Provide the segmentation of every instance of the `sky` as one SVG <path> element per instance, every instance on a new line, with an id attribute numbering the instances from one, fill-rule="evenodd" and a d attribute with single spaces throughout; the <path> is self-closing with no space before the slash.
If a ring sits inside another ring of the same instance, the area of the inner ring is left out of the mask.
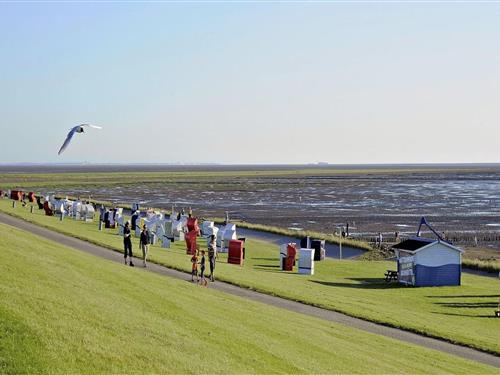
<path id="1" fill-rule="evenodd" d="M 253 2 L 129 3 L 64 2 L 36 3 L 0 2 L 0 163 L 32 162 L 87 163 L 226 163 L 230 164 L 291 163 L 475 163 L 500 162 L 500 3 Z M 56 155 L 70 127 L 83 122 L 103 126 L 78 135 L 62 156 Z"/>

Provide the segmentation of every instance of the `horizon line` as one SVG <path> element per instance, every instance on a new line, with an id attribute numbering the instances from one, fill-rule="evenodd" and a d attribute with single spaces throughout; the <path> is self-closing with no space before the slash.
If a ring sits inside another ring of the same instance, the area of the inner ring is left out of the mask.
<path id="1" fill-rule="evenodd" d="M 0 166 L 313 166 L 318 167 L 351 166 L 465 166 L 500 166 L 500 162 L 423 162 L 401 163 L 387 162 L 389 163 L 338 163 L 320 162 L 298 163 L 219 163 L 215 162 L 211 163 L 203 162 L 184 163 L 180 162 L 171 163 L 163 162 L 158 163 L 150 162 L 8 162 L 4 163 L 0 163 Z"/>

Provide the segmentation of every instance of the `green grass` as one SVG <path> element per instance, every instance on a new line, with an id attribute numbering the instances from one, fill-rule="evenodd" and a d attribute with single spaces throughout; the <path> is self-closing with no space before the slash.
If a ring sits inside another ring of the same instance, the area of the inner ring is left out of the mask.
<path id="1" fill-rule="evenodd" d="M 23 373 L 50 374 L 82 373 L 86 374 L 105 373 L 361 373 L 495 374 L 496 369 L 446 354 L 261 304 L 200 287 L 184 281 L 172 279 L 91 256 L 0 224 L 0 301 L 0 373 L 11 374 Z"/>
<path id="2" fill-rule="evenodd" d="M 346 314 L 462 344 L 500 355 L 500 320 L 493 318 L 493 311 L 500 299 L 500 281 L 494 278 L 462 274 L 462 286 L 454 287 L 414 288 L 403 287 L 396 284 L 387 285 L 383 280 L 384 270 L 396 268 L 394 262 L 357 261 L 339 261 L 330 259 L 316 263 L 316 274 L 311 277 L 278 271 L 278 246 L 264 242 L 248 240 L 247 246 L 247 258 L 243 268 L 227 264 L 223 254 L 217 265 L 217 278 L 236 285 L 346 313 Z M 97 224 L 76 222 L 68 219 L 63 222 L 54 217 L 45 217 L 39 212 L 30 215 L 29 209 L 20 207 L 12 209 L 8 200 L 0 201 L 0 210 L 15 214 L 43 226 L 120 251 L 122 247 L 122 240 L 114 231 L 97 231 Z M 185 271 L 190 269 L 189 257 L 185 256 L 184 243 L 175 243 L 172 249 L 151 248 L 151 261 Z"/>

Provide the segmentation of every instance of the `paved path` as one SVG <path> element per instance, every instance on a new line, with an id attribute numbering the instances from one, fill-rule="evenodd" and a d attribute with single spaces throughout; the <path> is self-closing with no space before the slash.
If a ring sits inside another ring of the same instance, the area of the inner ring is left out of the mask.
<path id="1" fill-rule="evenodd" d="M 223 292 L 299 313 L 342 324 L 368 332 L 385 336 L 413 344 L 422 346 L 500 368 L 500 357 L 458 345 L 393 328 L 355 318 L 336 312 L 311 306 L 281 298 L 260 293 L 221 282 L 215 282 L 209 287 Z M 0 222 L 24 230 L 66 246 L 82 251 L 113 261 L 123 263 L 123 254 L 68 236 L 50 230 L 4 214 L 0 212 Z M 160 274 L 184 280 L 190 280 L 190 276 L 186 273 L 181 272 L 151 263 L 146 270 Z M 140 264 L 139 259 L 136 264 Z"/>

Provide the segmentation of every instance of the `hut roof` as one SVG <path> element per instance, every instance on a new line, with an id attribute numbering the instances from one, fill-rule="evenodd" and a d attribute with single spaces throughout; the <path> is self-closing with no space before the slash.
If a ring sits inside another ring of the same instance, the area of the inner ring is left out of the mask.
<path id="1" fill-rule="evenodd" d="M 425 238 L 412 238 L 405 240 L 393 246 L 392 248 L 404 250 L 414 251 L 419 249 L 433 242 L 435 242 L 436 241 L 431 239 Z"/>
<path id="2" fill-rule="evenodd" d="M 403 250 L 414 252 L 418 251 L 434 243 L 440 243 L 446 246 L 459 251 L 462 252 L 462 250 L 452 245 L 447 242 L 428 238 L 420 237 L 414 237 L 403 241 L 391 247 L 394 249 Z"/>

